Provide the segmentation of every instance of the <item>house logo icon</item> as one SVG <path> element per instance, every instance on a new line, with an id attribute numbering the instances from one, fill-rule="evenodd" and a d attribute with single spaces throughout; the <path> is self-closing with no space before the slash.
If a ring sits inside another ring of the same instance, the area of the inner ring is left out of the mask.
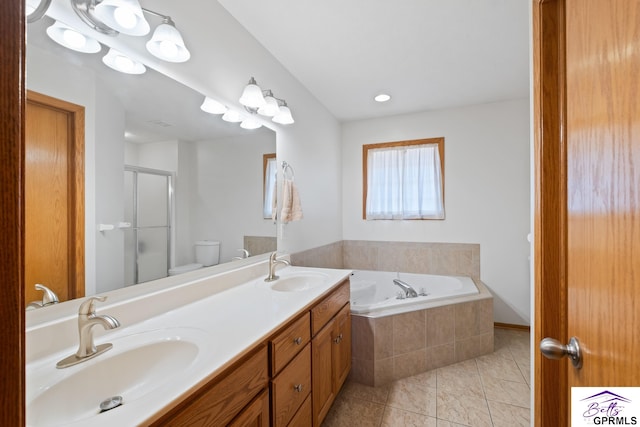
<path id="1" fill-rule="evenodd" d="M 585 425 L 630 426 L 638 425 L 640 418 L 638 414 L 640 411 L 640 388 L 609 388 L 605 389 L 591 388 L 583 388 L 573 387 L 572 392 L 572 426 L 576 427 Z M 582 393 L 575 393 L 579 391 Z"/>

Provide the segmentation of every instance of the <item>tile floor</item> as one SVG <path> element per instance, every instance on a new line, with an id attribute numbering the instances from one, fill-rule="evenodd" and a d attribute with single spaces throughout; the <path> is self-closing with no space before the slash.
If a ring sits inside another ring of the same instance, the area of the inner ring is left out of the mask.
<path id="1" fill-rule="evenodd" d="M 494 353 L 396 381 L 383 387 L 369 387 L 348 380 L 337 397 L 322 427 L 384 427 L 407 426 L 448 427 L 486 427 L 530 427 L 530 354 L 529 333 L 495 328 Z"/>

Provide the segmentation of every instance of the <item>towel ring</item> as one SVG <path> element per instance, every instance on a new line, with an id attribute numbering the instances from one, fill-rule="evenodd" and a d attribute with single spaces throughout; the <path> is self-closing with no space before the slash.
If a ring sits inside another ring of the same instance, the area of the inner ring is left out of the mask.
<path id="1" fill-rule="evenodd" d="M 295 176 L 294 170 L 293 170 L 292 166 L 285 161 L 282 161 L 283 176 L 286 178 L 293 180 Z M 290 173 L 290 176 L 287 176 L 287 171 L 291 172 Z"/>

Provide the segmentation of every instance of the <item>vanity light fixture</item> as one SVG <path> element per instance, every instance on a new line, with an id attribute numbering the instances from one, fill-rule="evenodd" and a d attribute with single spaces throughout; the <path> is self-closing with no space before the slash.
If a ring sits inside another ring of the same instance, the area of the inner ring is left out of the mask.
<path id="1" fill-rule="evenodd" d="M 136 36 L 142 36 L 148 34 L 150 30 L 150 26 L 143 14 L 142 8 L 137 0 L 103 0 L 95 5 L 94 10 L 95 16 L 112 29 L 124 34 Z"/>
<path id="2" fill-rule="evenodd" d="M 391 98 L 391 96 L 387 94 L 383 93 L 379 94 L 374 97 L 374 100 L 380 103 L 386 102 L 390 100 Z"/>
<path id="3" fill-rule="evenodd" d="M 238 101 L 243 105 L 251 109 L 257 109 L 263 106 L 266 102 L 261 89 L 257 84 L 254 78 L 252 76 L 247 85 L 244 89 L 242 95 Z"/>
<path id="4" fill-rule="evenodd" d="M 38 0 L 36 6 L 34 6 L 35 1 L 31 1 L 31 2 L 27 0 L 25 4 L 25 9 L 26 19 L 28 23 L 32 23 L 37 21 L 43 17 L 47 11 L 51 3 L 51 0 Z"/>
<path id="5" fill-rule="evenodd" d="M 279 106 L 279 112 L 272 120 L 273 122 L 286 125 L 295 123 L 290 110 L 285 101 L 283 101 L 283 105 Z"/>
<path id="6" fill-rule="evenodd" d="M 185 62 L 190 59 L 190 52 L 186 47 L 180 32 L 176 29 L 175 24 L 169 16 L 163 16 L 163 21 L 155 30 L 151 39 L 147 42 L 146 47 L 149 52 L 158 58 L 170 62 L 177 62 L 175 63 Z"/>
<path id="7" fill-rule="evenodd" d="M 46 33 L 52 40 L 65 47 L 83 53 L 95 53 L 101 51 L 101 44 L 96 40 L 83 34 L 76 30 L 56 20 L 54 24 L 47 28 Z"/>
<path id="8" fill-rule="evenodd" d="M 253 130 L 262 127 L 262 124 L 257 120 L 253 117 L 247 117 L 241 122 L 240 127 L 244 129 Z"/>
<path id="9" fill-rule="evenodd" d="M 113 69 L 127 74 L 142 74 L 146 71 L 146 67 L 141 63 L 133 60 L 122 53 L 115 49 L 111 48 L 106 55 L 102 58 L 103 63 Z"/>
<path id="10" fill-rule="evenodd" d="M 210 114 L 215 114 L 217 115 L 226 113 L 228 109 L 225 105 L 207 96 L 202 104 L 200 108 L 204 111 Z"/>
<path id="11" fill-rule="evenodd" d="M 265 101 L 264 105 L 258 108 L 257 112 L 262 115 L 270 117 L 275 117 L 280 111 L 280 107 L 277 100 L 273 95 L 272 90 L 267 90 L 264 97 Z"/>
<path id="12" fill-rule="evenodd" d="M 223 120 L 228 122 L 235 123 L 243 121 L 244 118 L 241 114 L 236 111 L 232 110 L 228 110 L 223 114 L 222 119 Z"/>
<path id="13" fill-rule="evenodd" d="M 275 97 L 271 90 L 263 90 L 258 86 L 253 76 L 244 89 L 239 101 L 250 114 L 259 114 L 270 117 L 275 123 L 284 124 L 292 124 L 294 121 L 289 108 L 285 100 Z"/>
<path id="14" fill-rule="evenodd" d="M 72 8 L 81 19 L 90 27 L 96 31 L 111 36 L 116 36 L 120 33 L 135 36 L 144 36 L 150 32 L 150 26 L 144 15 L 144 13 L 160 17 L 163 21 L 155 29 L 152 37 L 146 44 L 147 50 L 153 55 L 160 59 L 170 62 L 184 62 L 190 59 L 190 53 L 185 44 L 182 36 L 171 17 L 141 7 L 138 0 L 70 0 Z"/>

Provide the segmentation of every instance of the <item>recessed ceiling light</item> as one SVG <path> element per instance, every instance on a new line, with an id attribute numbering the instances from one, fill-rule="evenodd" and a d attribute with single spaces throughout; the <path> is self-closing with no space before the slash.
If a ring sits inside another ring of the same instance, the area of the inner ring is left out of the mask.
<path id="1" fill-rule="evenodd" d="M 374 97 L 374 100 L 378 102 L 386 102 L 390 100 L 391 98 L 391 96 L 387 94 L 381 93 Z"/>

